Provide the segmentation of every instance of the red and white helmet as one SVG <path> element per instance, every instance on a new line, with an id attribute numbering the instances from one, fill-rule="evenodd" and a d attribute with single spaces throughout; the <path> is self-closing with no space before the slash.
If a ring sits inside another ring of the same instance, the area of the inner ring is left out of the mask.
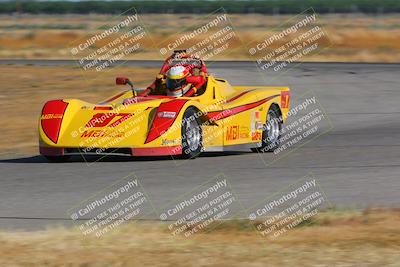
<path id="1" fill-rule="evenodd" d="M 172 66 L 167 73 L 166 77 L 167 89 L 172 92 L 180 90 L 187 84 L 186 79 L 189 74 L 189 70 L 187 69 L 183 66 Z"/>

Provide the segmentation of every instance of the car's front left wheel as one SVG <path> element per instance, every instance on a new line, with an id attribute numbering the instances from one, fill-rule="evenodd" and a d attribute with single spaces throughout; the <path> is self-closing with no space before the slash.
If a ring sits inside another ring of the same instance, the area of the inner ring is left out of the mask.
<path id="1" fill-rule="evenodd" d="M 181 129 L 182 135 L 182 154 L 183 158 L 195 158 L 201 153 L 202 149 L 202 134 L 201 121 L 196 116 L 196 110 L 192 108 L 188 108 L 185 112 L 183 117 Z"/>

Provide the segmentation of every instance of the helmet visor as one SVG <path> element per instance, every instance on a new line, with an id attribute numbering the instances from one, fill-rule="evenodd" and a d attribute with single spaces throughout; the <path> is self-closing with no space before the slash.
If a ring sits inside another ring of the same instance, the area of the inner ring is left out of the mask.
<path id="1" fill-rule="evenodd" d="M 167 78 L 166 80 L 167 84 L 167 88 L 170 90 L 176 90 L 182 87 L 186 82 L 186 78 L 178 79 L 173 79 Z"/>

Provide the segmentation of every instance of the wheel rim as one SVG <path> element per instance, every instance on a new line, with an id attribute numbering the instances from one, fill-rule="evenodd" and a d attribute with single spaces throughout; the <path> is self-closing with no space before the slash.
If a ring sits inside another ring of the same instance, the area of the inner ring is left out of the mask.
<path id="1" fill-rule="evenodd" d="M 200 132 L 200 128 L 196 120 L 191 120 L 191 121 L 186 123 L 186 128 L 185 130 L 186 134 L 186 138 L 188 146 L 191 151 L 195 151 L 199 148 L 200 142 L 200 138 L 201 134 Z"/>
<path id="2" fill-rule="evenodd" d="M 270 143 L 275 143 L 278 141 L 280 133 L 280 126 L 278 120 L 278 118 L 272 113 L 268 113 L 267 120 L 267 136 Z"/>

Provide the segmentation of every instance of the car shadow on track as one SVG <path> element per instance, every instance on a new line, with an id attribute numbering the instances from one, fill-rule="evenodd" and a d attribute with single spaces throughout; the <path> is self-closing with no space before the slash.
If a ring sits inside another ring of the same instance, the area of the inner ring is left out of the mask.
<path id="1" fill-rule="evenodd" d="M 167 156 L 135 157 L 118 155 L 96 156 L 86 156 L 84 159 L 82 156 L 78 155 L 71 156 L 67 161 L 58 163 L 54 163 L 50 162 L 44 157 L 40 155 L 32 156 L 23 157 L 8 159 L 1 159 L 0 163 L 44 163 L 55 164 L 78 163 L 89 163 L 89 164 L 97 162 L 132 162 L 155 161 L 190 160 L 196 160 L 194 159 L 185 159 L 178 157 Z M 240 151 L 242 152 L 205 152 L 200 155 L 199 154 L 199 158 L 222 157 L 226 157 L 230 156 L 250 154 L 255 154 L 250 152 Z"/>

